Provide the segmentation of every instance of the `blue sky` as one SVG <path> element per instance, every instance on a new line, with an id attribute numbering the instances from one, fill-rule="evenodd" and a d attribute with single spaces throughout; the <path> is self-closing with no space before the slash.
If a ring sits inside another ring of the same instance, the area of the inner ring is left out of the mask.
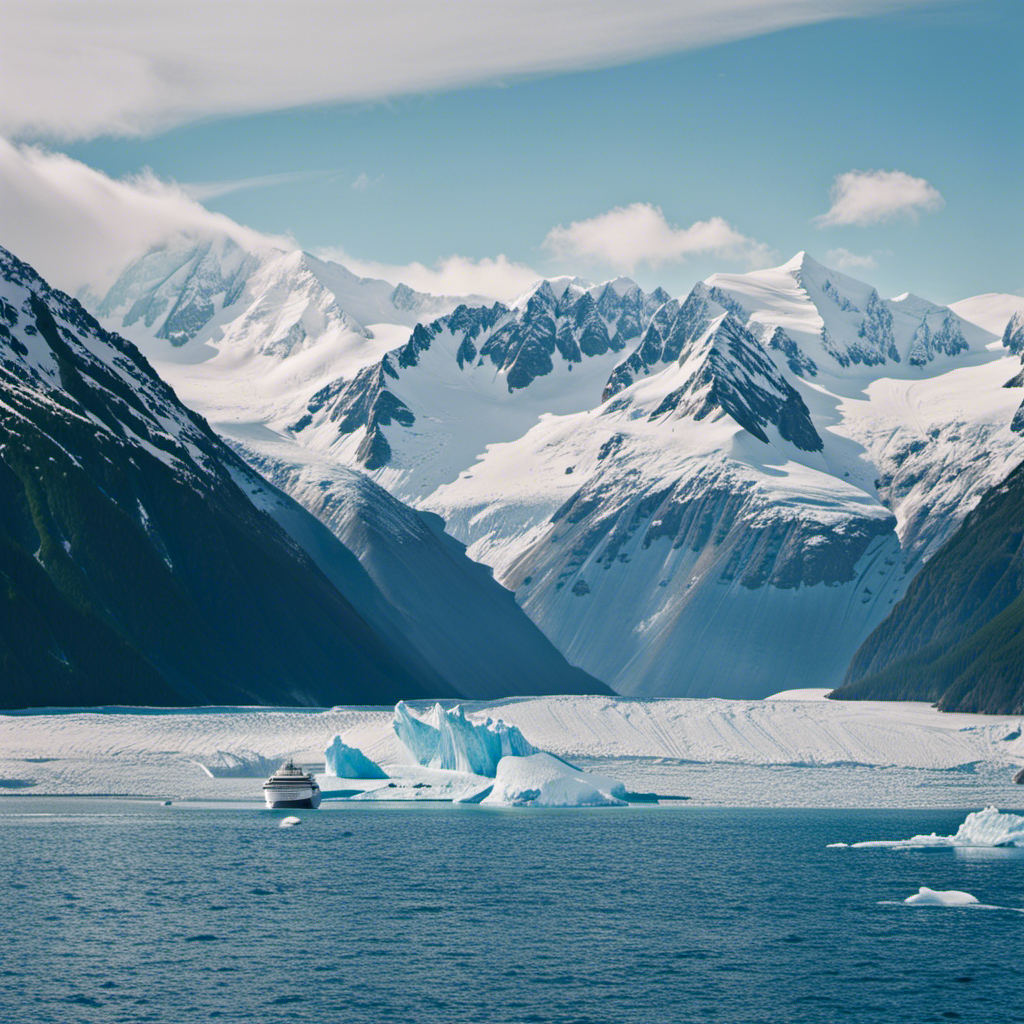
<path id="1" fill-rule="evenodd" d="M 791 28 L 604 68 L 506 77 L 502 83 L 407 94 L 392 99 L 325 103 L 272 112 L 210 116 L 150 134 L 66 142 L 41 137 L 47 145 L 117 178 L 150 167 L 158 177 L 186 184 L 205 206 L 260 231 L 290 235 L 306 249 L 342 251 L 363 269 L 459 256 L 473 261 L 499 255 L 543 273 L 572 272 L 599 279 L 621 272 L 679 293 L 709 273 L 783 261 L 802 248 L 891 294 L 911 290 L 943 302 L 982 292 L 1024 290 L 1024 146 L 1018 120 L 1024 107 L 1024 3 L 919 4 L 906 10 Z M 831 208 L 836 177 L 852 171 L 899 171 L 910 185 L 908 205 L 866 214 L 861 222 L 821 226 L 814 221 Z M 652 211 L 633 211 L 665 244 L 647 256 L 631 248 L 632 214 L 553 237 L 552 229 L 595 219 L 634 203 L 659 208 L 665 227 L 652 222 Z M 711 242 L 684 234 L 694 223 L 713 220 Z"/>

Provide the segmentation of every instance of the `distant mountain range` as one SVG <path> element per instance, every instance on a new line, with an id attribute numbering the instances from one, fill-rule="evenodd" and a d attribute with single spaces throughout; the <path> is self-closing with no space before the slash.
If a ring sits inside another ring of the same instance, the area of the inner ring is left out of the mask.
<path id="1" fill-rule="evenodd" d="M 366 480 L 356 481 L 344 518 L 350 536 L 360 539 L 362 560 L 316 518 L 258 474 L 193 412 L 183 406 L 134 345 L 102 327 L 78 302 L 49 287 L 30 266 L 0 249 L 0 587 L 0 706 L 243 703 L 313 704 L 390 702 L 409 695 L 487 697 L 522 692 L 607 692 L 600 683 L 568 665 L 513 601 L 430 517 L 422 518 Z M 490 671 L 462 657 L 466 634 L 475 635 L 494 662 Z M 402 573 L 418 577 L 419 587 L 403 587 Z"/>
<path id="2" fill-rule="evenodd" d="M 957 530 L 969 511 L 1024 458 L 1024 413 L 1020 407 L 1017 328 L 1007 322 L 1024 302 L 1015 296 L 983 295 L 947 307 L 910 294 L 886 300 L 872 287 L 799 254 L 780 268 L 737 275 L 716 274 L 679 299 L 620 278 L 597 286 L 573 277 L 541 281 L 510 304 L 472 296 L 436 298 L 363 278 L 302 253 L 247 254 L 220 242 L 198 242 L 147 255 L 95 304 L 105 323 L 134 338 L 184 399 L 264 473 L 344 538 L 348 528 L 339 514 L 367 484 L 340 467 L 367 474 L 395 498 L 439 515 L 470 556 L 487 565 L 567 659 L 626 694 L 758 697 L 787 687 L 839 685 L 857 649 L 896 605 L 920 569 Z"/>

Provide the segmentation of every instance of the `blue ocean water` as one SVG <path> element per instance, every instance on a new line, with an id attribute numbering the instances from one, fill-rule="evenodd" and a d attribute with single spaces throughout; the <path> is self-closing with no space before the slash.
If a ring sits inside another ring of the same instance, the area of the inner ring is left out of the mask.
<path id="1" fill-rule="evenodd" d="M 351 805 L 332 811 L 300 812 L 301 825 L 282 830 L 280 813 L 247 808 L 15 797 L 0 800 L 0 1019 L 21 1022 L 310 1022 L 380 1022 L 388 1024 L 661 1022 L 919 1024 L 930 1021 L 1024 1022 L 1024 915 L 1007 910 L 913 908 L 900 902 L 920 887 L 969 890 L 984 903 L 1024 908 L 1024 851 L 939 852 L 827 849 L 827 843 L 954 832 L 964 811 L 856 811 L 639 807 L 599 811 L 505 811 L 471 807 Z"/>

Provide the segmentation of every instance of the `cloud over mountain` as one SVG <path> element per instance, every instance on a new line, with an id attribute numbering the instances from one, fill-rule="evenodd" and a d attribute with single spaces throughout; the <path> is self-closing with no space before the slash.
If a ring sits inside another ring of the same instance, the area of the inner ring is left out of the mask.
<path id="1" fill-rule="evenodd" d="M 567 228 L 560 225 L 550 231 L 543 242 L 544 248 L 557 257 L 579 259 L 627 273 L 642 265 L 652 268 L 684 260 L 690 256 L 712 254 L 756 267 L 770 263 L 773 254 L 767 246 L 741 233 L 722 218 L 717 216 L 682 227 L 669 223 L 661 209 L 649 203 L 636 202 L 627 206 L 615 208 L 589 219 L 572 222 Z"/>

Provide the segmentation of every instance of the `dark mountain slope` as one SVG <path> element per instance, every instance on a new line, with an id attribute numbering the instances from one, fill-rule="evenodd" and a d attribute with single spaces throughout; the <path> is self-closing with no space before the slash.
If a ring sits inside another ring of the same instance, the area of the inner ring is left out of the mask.
<path id="1" fill-rule="evenodd" d="M 201 420 L 182 406 L 130 342 L 104 331 L 77 302 L 47 286 L 31 268 L 0 248 L 0 707 L 112 703 L 379 703 L 413 695 L 453 694 L 453 689 L 400 637 L 382 635 L 364 619 L 287 533 L 249 499 L 239 485 L 268 487 Z"/>
<path id="2" fill-rule="evenodd" d="M 903 699 L 936 701 L 943 710 L 1024 715 L 1024 465 L 1013 471 L 1003 483 L 989 491 L 956 532 L 920 573 L 890 616 L 875 629 L 855 655 L 845 681 L 833 696 L 846 699 Z"/>
<path id="3" fill-rule="evenodd" d="M 359 560 L 376 589 L 377 598 L 387 597 L 390 632 L 406 638 L 459 691 L 483 699 L 512 695 L 556 693 L 611 693 L 607 687 L 585 672 L 570 665 L 519 606 L 513 594 L 495 581 L 490 569 L 468 558 L 464 546 L 446 533 L 440 517 L 405 505 L 361 472 L 316 459 L 297 465 L 294 449 L 286 445 L 260 449 L 235 441 L 235 448 L 246 461 L 315 515 Z M 370 622 L 378 623 L 379 612 L 357 593 L 343 591 Z M 303 536 L 290 530 L 316 558 L 318 549 Z M 329 564 L 324 569 L 333 580 Z"/>

